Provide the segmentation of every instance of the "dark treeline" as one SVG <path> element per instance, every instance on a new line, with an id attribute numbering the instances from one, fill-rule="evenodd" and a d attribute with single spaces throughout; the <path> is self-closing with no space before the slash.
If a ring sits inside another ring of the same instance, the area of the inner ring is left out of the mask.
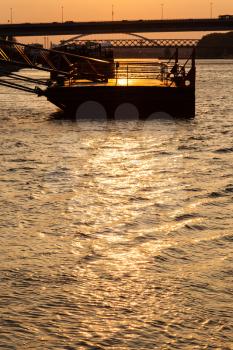
<path id="1" fill-rule="evenodd" d="M 200 58 L 233 58 L 233 32 L 230 32 L 226 33 L 214 33 L 203 36 L 203 37 L 200 41 L 197 46 L 197 57 Z"/>

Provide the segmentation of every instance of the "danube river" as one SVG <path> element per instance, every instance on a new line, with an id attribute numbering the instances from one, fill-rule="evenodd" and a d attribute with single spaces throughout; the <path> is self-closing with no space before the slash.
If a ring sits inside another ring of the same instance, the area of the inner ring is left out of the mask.
<path id="1" fill-rule="evenodd" d="M 0 203 L 0 349 L 7 350 L 132 350 L 174 350 L 233 349 L 233 92 L 233 60 L 197 61 L 197 76 L 196 120 L 178 121 L 170 118 L 141 122 L 136 120 L 111 122 L 69 121 L 55 119 L 52 115 L 57 109 L 45 100 L 23 92 L 16 92 L 0 87 Z M 28 71 L 28 75 L 38 77 L 42 74 Z"/>

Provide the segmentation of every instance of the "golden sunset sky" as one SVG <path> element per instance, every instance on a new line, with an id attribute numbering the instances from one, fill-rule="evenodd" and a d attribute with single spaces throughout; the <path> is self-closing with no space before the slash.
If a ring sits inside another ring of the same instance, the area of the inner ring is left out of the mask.
<path id="1" fill-rule="evenodd" d="M 62 5 L 64 9 L 64 21 L 73 20 L 73 21 L 104 20 L 111 20 L 112 16 L 112 3 L 114 6 L 114 20 L 131 19 L 154 19 L 161 18 L 162 4 L 164 9 L 164 18 L 193 18 L 210 17 L 210 3 L 213 2 L 213 18 L 221 14 L 226 14 L 233 13 L 233 0 L 142 0 L 144 1 L 127 0 L 39 0 L 35 1 L 31 0 L 0 0 L 0 23 L 7 23 L 10 19 L 10 10 L 12 7 L 12 12 L 13 22 L 17 23 L 30 22 L 46 22 L 61 21 Z"/>
<path id="2" fill-rule="evenodd" d="M 114 9 L 114 20 L 147 19 L 161 19 L 163 7 L 163 19 L 176 18 L 210 18 L 212 9 L 212 16 L 217 17 L 221 14 L 233 14 L 233 0 L 138 0 L 46 0 L 0 0 L 0 23 L 9 23 L 11 20 L 11 13 L 13 23 L 49 22 L 62 22 L 62 7 L 63 9 L 63 21 L 99 21 L 112 20 L 112 5 Z M 199 38 L 208 33 L 198 32 L 192 32 L 182 33 L 145 33 L 148 38 Z M 19 41 L 27 43 L 30 42 L 38 42 L 43 43 L 44 41 L 56 43 L 62 39 L 66 39 L 73 36 L 62 36 L 56 37 L 53 36 L 45 38 L 30 37 L 18 38 Z M 117 37 L 123 37 L 118 34 Z"/>

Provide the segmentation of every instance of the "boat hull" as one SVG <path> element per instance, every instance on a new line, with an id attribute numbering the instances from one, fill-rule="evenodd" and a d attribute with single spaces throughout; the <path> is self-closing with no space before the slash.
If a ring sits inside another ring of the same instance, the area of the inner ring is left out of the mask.
<path id="1" fill-rule="evenodd" d="M 157 86 L 103 86 L 99 85 L 95 86 L 60 86 L 49 87 L 44 93 L 48 100 L 66 112 L 74 116 L 82 117 L 82 111 L 87 110 L 90 106 L 90 118 L 92 118 L 92 112 L 96 115 L 96 111 L 92 111 L 95 105 L 102 114 L 106 112 L 106 117 L 110 119 L 119 117 L 123 112 L 125 118 L 132 117 L 135 110 L 135 118 L 146 119 L 154 115 L 167 115 L 178 118 L 194 118 L 195 114 L 195 87 L 179 87 Z"/>

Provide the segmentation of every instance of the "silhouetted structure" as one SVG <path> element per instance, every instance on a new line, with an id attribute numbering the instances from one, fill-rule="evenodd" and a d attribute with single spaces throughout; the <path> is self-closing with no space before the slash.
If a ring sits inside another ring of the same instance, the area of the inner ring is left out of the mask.
<path id="1" fill-rule="evenodd" d="M 208 19 L 180 19 L 158 20 L 130 20 L 98 22 L 73 22 L 71 21 L 63 23 L 34 23 L 12 24 L 0 24 L 0 36 L 6 36 L 10 35 L 15 36 L 35 36 L 80 34 L 129 33 L 164 32 L 176 32 L 199 31 L 225 31 L 233 29 L 233 18 L 218 18 L 212 19 L 206 18 Z"/>

